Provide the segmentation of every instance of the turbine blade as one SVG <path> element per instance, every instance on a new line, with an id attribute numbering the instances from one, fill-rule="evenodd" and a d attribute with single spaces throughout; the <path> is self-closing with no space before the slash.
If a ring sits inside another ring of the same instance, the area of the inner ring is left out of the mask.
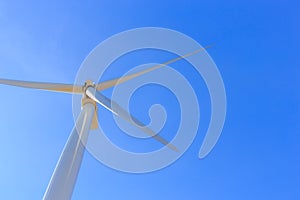
<path id="1" fill-rule="evenodd" d="M 50 83 L 32 82 L 15 80 L 1 79 L 0 80 L 0 84 L 16 86 L 21 87 L 36 89 L 51 91 L 69 93 L 78 93 L 82 94 L 83 92 L 83 87 L 81 86 L 77 86 L 69 84 L 64 84 Z"/>
<path id="2" fill-rule="evenodd" d="M 124 109 L 118 104 L 105 96 L 99 92 L 97 92 L 95 88 L 89 87 L 88 87 L 85 94 L 95 101 L 103 106 L 114 114 L 118 116 L 128 122 L 132 125 L 138 128 L 142 131 L 151 136 L 158 141 L 164 145 L 165 145 L 171 149 L 176 152 L 180 152 L 177 148 L 162 137 L 157 134 L 151 129 L 146 126 L 136 118 L 131 115 Z"/>
<path id="3" fill-rule="evenodd" d="M 159 64 L 149 68 L 136 73 L 132 74 L 122 77 L 106 81 L 99 83 L 96 85 L 96 89 L 99 91 L 107 89 L 115 86 L 140 76 L 155 70 L 180 60 L 193 55 L 200 52 L 205 50 L 211 47 L 211 45 L 194 51 L 179 57 L 173 59 L 168 61 L 161 64 Z"/>

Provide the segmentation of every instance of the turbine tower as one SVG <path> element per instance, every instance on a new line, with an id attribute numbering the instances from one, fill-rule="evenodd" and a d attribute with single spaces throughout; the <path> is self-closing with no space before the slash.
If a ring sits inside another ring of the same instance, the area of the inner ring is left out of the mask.
<path id="1" fill-rule="evenodd" d="M 177 152 L 179 151 L 177 148 L 130 114 L 118 104 L 102 94 L 101 91 L 118 85 L 125 82 L 182 59 L 195 54 L 208 48 L 208 46 L 184 55 L 133 74 L 95 84 L 92 81 L 88 80 L 82 86 L 78 85 L 66 84 L 48 83 L 34 82 L 0 79 L 0 84 L 36 89 L 82 95 L 82 105 L 80 114 L 76 120 L 75 125 L 61 154 L 61 155 L 53 173 L 43 198 L 45 200 L 66 200 L 71 199 L 73 191 L 81 164 L 84 153 L 85 147 L 88 137 L 89 131 L 98 128 L 97 109 L 98 103 L 113 113 L 149 135 L 162 144 Z"/>

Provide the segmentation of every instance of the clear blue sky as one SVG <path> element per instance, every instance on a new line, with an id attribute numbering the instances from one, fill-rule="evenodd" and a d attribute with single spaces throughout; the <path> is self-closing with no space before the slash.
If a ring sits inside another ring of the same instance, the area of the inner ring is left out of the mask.
<path id="1" fill-rule="evenodd" d="M 299 5 L 297 1 L 196 1 L 130 1 L 126 3 L 119 1 L 81 1 L 77 3 L 56 1 L 8 1 L 2 0 L 0 6 L 0 77 L 5 78 L 52 82 L 73 83 L 81 62 L 97 44 L 112 35 L 128 29 L 147 26 L 155 26 L 175 29 L 192 37 L 202 45 L 215 44 L 209 51 L 223 76 L 227 94 L 228 108 L 226 122 L 221 138 L 212 152 L 203 160 L 199 160 L 197 155 L 207 127 L 209 116 L 209 97 L 200 76 L 193 75 L 192 71 L 182 71 L 199 92 L 197 94 L 203 110 L 199 132 L 194 142 L 184 156 L 167 168 L 153 173 L 138 175 L 122 173 L 111 169 L 98 162 L 90 154 L 86 153 L 72 199 L 202 199 L 209 200 L 228 199 L 232 200 L 249 199 L 300 199 L 300 122 L 300 94 L 299 85 L 300 69 L 299 48 L 300 44 Z M 70 95 L 31 90 L 0 85 L 1 96 L 0 103 L 0 199 L 41 199 L 63 147 L 73 126 L 72 109 L 72 99 Z M 131 110 L 141 119 L 147 121 L 147 107 L 143 108 L 141 95 L 147 91 L 139 91 L 133 99 Z M 149 62 L 164 62 L 164 58 L 155 53 L 153 57 L 137 58 Z M 111 73 L 116 76 L 125 72 L 126 68 L 119 70 L 115 67 Z M 167 93 L 159 103 L 164 104 L 168 98 Z M 179 63 L 173 67 L 180 69 Z M 149 102 L 159 100 L 150 98 Z M 104 115 L 111 116 L 101 110 Z"/>

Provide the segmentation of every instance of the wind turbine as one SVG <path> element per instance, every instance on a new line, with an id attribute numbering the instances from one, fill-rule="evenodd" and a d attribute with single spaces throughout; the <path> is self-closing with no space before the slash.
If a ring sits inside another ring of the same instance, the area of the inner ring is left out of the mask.
<path id="1" fill-rule="evenodd" d="M 87 141 L 89 130 L 98 129 L 97 109 L 97 103 L 101 105 L 113 113 L 149 135 L 172 150 L 178 152 L 179 150 L 173 145 L 150 129 L 115 102 L 102 94 L 100 91 L 113 87 L 137 77 L 141 76 L 152 71 L 187 57 L 195 54 L 208 48 L 208 46 L 192 52 L 146 69 L 129 75 L 96 84 L 89 80 L 86 81 L 84 85 L 61 84 L 21 81 L 16 80 L 0 79 L 0 84 L 36 89 L 82 95 L 82 108 L 75 125 L 62 152 L 44 195 L 43 199 L 48 200 L 66 200 L 71 198 L 78 174 L 84 153 L 85 145 Z"/>

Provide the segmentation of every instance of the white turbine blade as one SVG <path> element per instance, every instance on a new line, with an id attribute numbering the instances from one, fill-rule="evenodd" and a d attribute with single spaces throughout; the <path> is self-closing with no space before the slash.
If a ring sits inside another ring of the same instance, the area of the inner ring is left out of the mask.
<path id="1" fill-rule="evenodd" d="M 90 103 L 86 103 L 83 107 L 81 112 L 76 122 L 76 124 L 66 144 L 54 171 L 48 186 L 44 195 L 43 200 L 56 200 L 71 199 L 72 194 L 76 181 L 81 164 L 84 155 L 85 145 L 87 141 L 90 128 L 94 112 L 94 105 Z"/>
<path id="2" fill-rule="evenodd" d="M 105 96 L 99 92 L 97 92 L 95 88 L 91 87 L 88 87 L 86 91 L 86 95 L 90 97 L 92 99 L 103 106 L 114 114 L 120 117 L 147 134 L 151 136 L 158 141 L 164 145 L 177 152 L 179 151 L 176 147 L 160 136 L 155 133 L 154 131 L 147 127 L 147 126 L 131 115 L 124 109 L 118 104 Z"/>
<path id="3" fill-rule="evenodd" d="M 0 80 L 0 84 L 16 86 L 21 87 L 36 89 L 51 91 L 69 93 L 79 93 L 79 94 L 83 93 L 83 87 L 81 86 L 77 86 L 70 84 L 64 84 L 50 83 L 32 82 L 15 80 L 1 79 Z"/>
<path id="4" fill-rule="evenodd" d="M 96 89 L 99 91 L 107 89 L 115 86 L 140 76 L 155 70 L 177 61 L 193 55 L 202 51 L 212 46 L 206 46 L 206 47 L 199 49 L 184 55 L 173 59 L 168 61 L 161 64 L 159 64 L 149 68 L 136 73 L 132 74 L 122 77 L 106 81 L 99 83 L 96 85 Z"/>
<path id="5" fill-rule="evenodd" d="M 107 100 L 107 99 L 104 95 L 102 96 L 105 97 L 106 98 L 101 98 L 103 97 L 101 96 L 97 96 L 96 98 L 97 93 L 96 95 L 96 90 L 92 87 L 88 87 L 86 90 L 86 95 L 96 102 L 98 103 L 113 113 L 113 114 L 118 115 L 118 113 L 113 110 L 111 106 L 111 102 Z"/>

